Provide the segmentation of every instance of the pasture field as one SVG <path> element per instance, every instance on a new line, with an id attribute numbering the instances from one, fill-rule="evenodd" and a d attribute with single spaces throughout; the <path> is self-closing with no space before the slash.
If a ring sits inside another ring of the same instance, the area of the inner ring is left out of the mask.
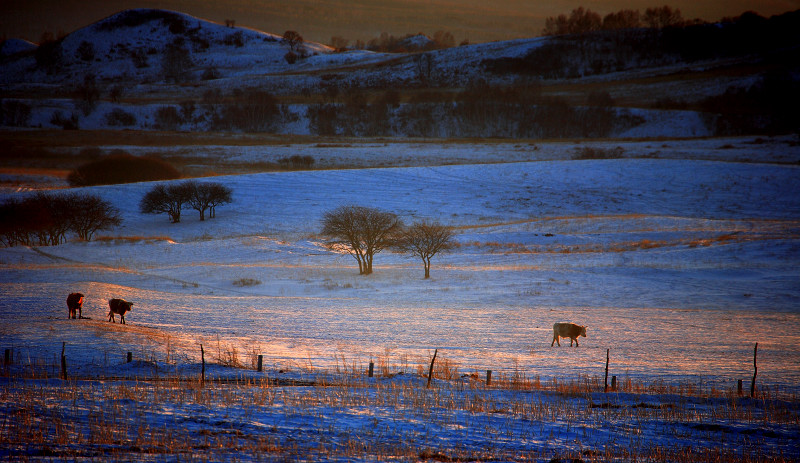
<path id="1" fill-rule="evenodd" d="M 234 203 L 218 207 L 216 218 L 202 221 L 189 209 L 179 224 L 170 224 L 166 216 L 139 214 L 137 204 L 151 183 L 86 188 L 120 208 L 123 224 L 90 242 L 71 241 L 61 246 L 0 248 L 0 351 L 9 350 L 14 359 L 0 374 L 0 456 L 10 460 L 103 459 L 154 461 L 235 460 L 566 461 L 794 461 L 798 460 L 800 360 L 800 186 L 796 137 L 565 143 L 464 142 L 364 142 L 182 146 L 176 152 L 211 170 L 270 161 L 291 154 L 314 155 L 319 170 L 247 173 L 207 178 L 233 188 Z M 359 204 L 397 213 L 406 223 L 430 218 L 456 228 L 456 248 L 435 258 L 428 281 L 418 260 L 386 250 L 375 257 L 375 274 L 360 277 L 354 258 L 325 248 L 320 223 L 323 213 L 343 204 Z M 588 326 L 579 348 L 550 347 L 553 322 L 570 321 Z M 118 296 L 135 303 L 125 325 L 106 322 L 107 300 Z M 65 299 L 74 290 L 86 294 L 82 320 L 68 320 Z M 738 397 L 735 383 L 742 379 L 748 396 L 755 342 L 758 346 L 757 397 Z M 603 394 L 606 353 L 620 389 Z M 69 381 L 58 380 L 62 348 L 68 363 Z M 200 387 L 200 344 L 204 347 L 207 383 Z M 431 389 L 425 386 L 433 352 L 438 356 Z M 28 193 L 11 185 L 1 192 L 2 198 Z M 125 149 L 138 155 L 151 147 L 129 145 Z M 258 355 L 263 355 L 265 372 L 254 372 Z M 375 364 L 376 378 L 365 377 L 369 363 Z M 6 173 L 6 185 L 25 183 Z"/>

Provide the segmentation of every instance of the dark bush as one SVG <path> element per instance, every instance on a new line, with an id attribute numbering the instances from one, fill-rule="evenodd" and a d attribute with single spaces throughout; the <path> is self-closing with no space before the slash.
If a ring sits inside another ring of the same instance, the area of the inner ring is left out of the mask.
<path id="1" fill-rule="evenodd" d="M 130 51 L 130 57 L 133 63 L 136 68 L 145 68 L 149 66 L 147 55 L 146 51 L 142 48 L 138 48 Z"/>
<path id="2" fill-rule="evenodd" d="M 62 38 L 58 40 L 47 40 L 42 42 L 36 50 L 34 55 L 37 65 L 49 74 L 54 74 L 59 70 L 63 62 Z"/>
<path id="3" fill-rule="evenodd" d="M 195 65 L 191 54 L 181 37 L 177 37 L 172 43 L 168 44 L 161 57 L 161 69 L 162 75 L 167 82 L 182 83 L 189 81 L 192 77 L 191 69 Z"/>
<path id="4" fill-rule="evenodd" d="M 120 108 L 115 108 L 105 115 L 106 125 L 113 126 L 128 127 L 136 124 L 136 119 L 134 115 L 125 111 Z"/>
<path id="5" fill-rule="evenodd" d="M 202 74 L 201 77 L 202 80 L 213 80 L 218 79 L 222 76 L 221 75 L 217 68 L 212 66 L 212 67 L 205 69 Z"/>
<path id="6" fill-rule="evenodd" d="M 298 155 L 293 155 L 290 157 L 284 157 L 279 159 L 278 163 L 282 168 L 295 170 L 310 169 L 315 161 L 313 157 L 309 155 L 302 156 Z"/>
<path id="7" fill-rule="evenodd" d="M 788 71 L 775 71 L 765 75 L 758 83 L 746 89 L 731 87 L 723 94 L 706 98 L 700 104 L 707 113 L 715 114 L 714 118 L 709 119 L 710 128 L 718 135 L 732 135 L 762 133 L 789 133 L 797 131 L 800 126 L 800 116 L 796 108 L 796 103 L 800 98 L 800 83 L 795 80 Z"/>
<path id="8" fill-rule="evenodd" d="M 339 124 L 338 119 L 339 107 L 335 104 L 317 104 L 315 105 L 309 105 L 307 109 L 306 115 L 309 121 L 310 130 L 317 135 L 337 135 L 337 131 Z"/>
<path id="9" fill-rule="evenodd" d="M 176 130 L 183 122 L 183 118 L 177 108 L 173 106 L 162 106 L 156 111 L 155 118 L 155 122 L 156 128 L 163 130 Z"/>
<path id="10" fill-rule="evenodd" d="M 95 49 L 93 44 L 86 41 L 82 41 L 76 51 L 77 57 L 83 61 L 88 62 L 93 61 L 95 57 Z"/>
<path id="11" fill-rule="evenodd" d="M 99 103 L 100 94 L 100 90 L 97 84 L 96 77 L 91 73 L 84 76 L 83 82 L 77 85 L 74 91 L 74 97 L 76 101 L 76 106 L 87 116 L 92 113 Z"/>
<path id="12" fill-rule="evenodd" d="M 242 47 L 244 44 L 243 35 L 241 31 L 237 31 L 237 32 L 230 34 L 223 39 L 223 44 L 231 46 Z"/>
<path id="13" fill-rule="evenodd" d="M 68 117 L 64 115 L 63 111 L 57 110 L 52 115 L 50 121 L 51 124 L 62 127 L 65 130 L 79 130 L 79 119 L 77 114 L 73 113 Z"/>
<path id="14" fill-rule="evenodd" d="M 73 186 L 83 186 L 128 183 L 146 181 L 166 180 L 179 178 L 181 173 L 166 161 L 153 157 L 137 157 L 123 152 L 110 155 L 95 161 L 84 164 L 68 174 L 67 180 Z"/>
<path id="15" fill-rule="evenodd" d="M 31 113 L 31 105 L 15 100 L 7 100 L 5 101 L 0 101 L 0 125 L 16 127 L 23 127 L 29 124 Z"/>

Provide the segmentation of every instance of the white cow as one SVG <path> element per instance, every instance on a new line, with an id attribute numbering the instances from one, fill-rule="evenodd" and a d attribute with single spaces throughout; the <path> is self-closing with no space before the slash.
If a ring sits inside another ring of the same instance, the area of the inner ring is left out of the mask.
<path id="1" fill-rule="evenodd" d="M 571 341 L 570 345 L 571 347 L 574 340 L 576 347 L 579 346 L 578 341 L 578 336 L 586 337 L 586 326 L 577 325 L 572 323 L 555 323 L 553 326 L 553 340 L 551 343 L 551 348 L 556 342 L 560 346 L 559 337 L 569 337 Z"/>

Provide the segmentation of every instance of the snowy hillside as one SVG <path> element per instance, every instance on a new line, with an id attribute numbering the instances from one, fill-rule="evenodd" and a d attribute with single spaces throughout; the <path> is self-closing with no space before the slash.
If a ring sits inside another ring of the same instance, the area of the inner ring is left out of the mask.
<path id="1" fill-rule="evenodd" d="M 800 147 L 796 127 L 796 63 L 781 59 L 792 52 L 733 54 L 685 60 L 677 53 L 651 58 L 637 56 L 610 71 L 603 60 L 569 60 L 545 77 L 540 53 L 573 53 L 571 39 L 539 38 L 471 45 L 418 53 L 336 52 L 318 43 L 290 44 L 276 36 L 160 10 L 129 10 L 39 47 L 11 40 L 0 48 L 1 236 L 39 233 L 39 239 L 0 248 L 0 389 L 0 460 L 217 461 L 671 461 L 797 461 L 800 414 Z M 359 275 L 356 259 L 321 236 L 323 215 L 342 205 L 360 205 L 394 213 L 406 224 L 428 219 L 452 227 L 455 246 L 433 257 L 430 278 L 424 279 L 421 259 L 390 247 L 375 255 L 373 274 Z M 179 224 L 162 213 L 142 213 L 141 200 L 160 183 L 146 182 L 72 188 L 66 182 L 71 169 L 118 153 L 157 158 L 199 184 L 219 183 L 231 189 L 233 198 L 203 220 L 185 204 Z M 71 231 L 55 245 L 42 245 L 47 207 L 13 208 L 43 192 L 54 196 L 89 193 L 116 208 L 121 220 L 84 241 Z M 575 322 L 587 328 L 577 347 L 552 345 L 555 322 Z M 124 325 L 107 321 L 111 297 L 134 302 Z M 72 291 L 85 294 L 81 320 L 68 318 L 65 300 Z M 605 391 L 604 367 L 619 387 Z M 753 397 L 736 389 L 753 379 Z"/>
<path id="2" fill-rule="evenodd" d="M 640 30 L 617 34 L 601 33 L 590 40 L 581 36 L 545 37 L 467 45 L 423 52 L 378 53 L 361 50 L 336 51 L 324 45 L 308 42 L 294 44 L 270 33 L 222 25 L 167 10 L 127 10 L 34 49 L 11 39 L 4 44 L 0 65 L 0 90 L 4 96 L 0 124 L 10 128 L 36 128 L 269 132 L 283 134 L 412 137 L 595 138 L 620 137 L 694 137 L 748 133 L 787 133 L 797 122 L 783 102 L 798 92 L 790 57 L 797 35 L 786 31 L 798 20 L 793 16 L 775 19 L 774 35 L 735 50 L 727 42 L 750 32 L 746 25 L 723 25 L 678 33 Z M 719 47 L 707 46 L 695 54 L 685 43 L 698 34 Z M 253 124 L 241 119 L 256 110 L 269 117 Z M 276 100 L 266 107 L 253 92 L 272 95 Z"/>
<path id="3" fill-rule="evenodd" d="M 2 82 L 69 82 L 91 72 L 101 81 L 157 81 L 162 71 L 162 53 L 169 46 L 177 42 L 183 46 L 198 71 L 215 67 L 230 76 L 249 68 L 251 73 L 284 71 L 289 66 L 283 58 L 288 50 L 279 36 L 243 28 L 232 28 L 180 13 L 161 10 L 127 10 L 71 33 L 59 42 L 58 72 L 37 67 L 35 55 L 19 59 L 3 72 Z M 309 54 L 329 53 L 331 48 L 308 42 L 301 47 Z"/>
<path id="4" fill-rule="evenodd" d="M 87 294 L 84 315 L 103 320 L 108 297 L 137 301 L 128 323 L 160 331 L 184 346 L 217 338 L 244 353 L 257 345 L 276 367 L 308 358 L 317 367 L 330 367 L 338 355 L 364 362 L 390 348 L 393 356 L 420 355 L 435 348 L 466 369 L 520 369 L 542 377 L 561 376 L 560 363 L 567 354 L 573 371 L 595 374 L 607 347 L 613 350 L 618 374 L 641 379 L 686 380 L 729 386 L 748 372 L 747 353 L 759 341 L 764 357 L 760 379 L 771 386 L 793 388 L 798 384 L 797 278 L 798 180 L 796 165 L 757 161 L 737 162 L 745 152 L 763 150 L 747 140 L 729 140 L 731 148 L 675 144 L 674 159 L 573 160 L 559 153 L 561 145 L 543 146 L 537 153 L 548 160 L 480 165 L 495 146 L 475 146 L 472 165 L 428 167 L 306 171 L 209 178 L 233 188 L 234 203 L 219 207 L 216 219 L 201 221 L 187 209 L 180 224 L 171 224 L 165 215 L 141 215 L 137 205 L 151 183 L 88 188 L 120 209 L 124 222 L 101 239 L 50 247 L 1 249 L 0 313 L 6 342 L 42 357 L 52 348 L 46 325 L 50 316 L 76 336 L 96 336 L 109 350 L 137 350 L 138 337 L 117 346 L 113 332 L 87 331 L 62 319 L 63 299 L 72 290 Z M 458 248 L 435 258 L 431 280 L 423 280 L 418 260 L 389 251 L 376 255 L 374 275 L 361 277 L 352 257 L 325 249 L 319 236 L 321 215 L 342 204 L 361 204 L 395 212 L 406 222 L 431 218 L 457 228 Z M 570 320 L 588 324 L 590 334 L 575 353 L 549 348 L 553 321 Z M 775 143 L 774 150 L 800 157 L 796 144 Z M 99 361 L 93 351 L 83 351 L 77 364 L 90 365 Z M 404 156 L 400 145 L 386 147 L 382 157 Z M 628 151 L 647 151 L 647 146 L 630 145 Z M 260 282 L 251 286 L 236 286 L 238 280 Z M 459 153 L 474 149 L 459 145 Z"/>

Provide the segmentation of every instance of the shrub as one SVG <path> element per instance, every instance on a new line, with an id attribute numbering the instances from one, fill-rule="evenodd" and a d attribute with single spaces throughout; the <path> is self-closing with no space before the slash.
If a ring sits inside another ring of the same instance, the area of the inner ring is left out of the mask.
<path id="1" fill-rule="evenodd" d="M 156 111 L 155 118 L 155 122 L 156 128 L 163 130 L 176 130 L 183 122 L 183 118 L 177 108 L 173 106 L 162 106 Z"/>
<path id="2" fill-rule="evenodd" d="M 179 83 L 187 82 L 192 78 L 191 69 L 194 64 L 191 54 L 181 37 L 177 37 L 172 43 L 168 44 L 161 58 L 161 67 L 162 75 L 166 81 L 170 82 Z"/>
<path id="3" fill-rule="evenodd" d="M 201 76 L 202 81 L 203 80 L 213 80 L 218 79 L 222 76 L 221 75 L 217 68 L 212 66 L 212 67 L 206 69 Z"/>
<path id="4" fill-rule="evenodd" d="M 287 169 L 309 169 L 315 162 L 313 157 L 309 155 L 302 156 L 298 155 L 292 155 L 294 156 L 279 158 L 278 163 L 282 168 Z"/>
<path id="5" fill-rule="evenodd" d="M 21 127 L 26 126 L 29 124 L 31 113 L 31 107 L 29 104 L 16 100 L 9 100 L 0 102 L 0 124 L 15 127 Z"/>
<path id="6" fill-rule="evenodd" d="M 121 84 L 116 84 L 109 89 L 109 97 L 113 103 L 119 103 L 121 100 L 125 90 L 124 86 Z"/>
<path id="7" fill-rule="evenodd" d="M 613 159 L 617 159 L 623 157 L 624 151 L 622 147 L 617 147 L 613 149 L 609 148 L 604 148 L 585 146 L 577 149 L 577 155 L 572 159 L 581 160 L 590 160 Z"/>
<path id="8" fill-rule="evenodd" d="M 97 106 L 100 98 L 100 91 L 96 81 L 96 77 L 92 74 L 85 75 L 82 83 L 76 86 L 74 93 L 74 97 L 76 101 L 76 105 L 81 109 L 83 113 L 87 116 L 91 114 Z"/>
<path id="9" fill-rule="evenodd" d="M 231 46 L 242 47 L 244 44 L 243 35 L 241 31 L 237 31 L 237 32 L 230 34 L 223 39 L 223 44 Z"/>
<path id="10" fill-rule="evenodd" d="M 110 126 L 115 126 L 128 127 L 136 124 L 136 119 L 134 115 L 125 111 L 120 108 L 114 108 L 113 110 L 106 114 L 106 124 Z"/>
<path id="11" fill-rule="evenodd" d="M 80 166 L 69 174 L 67 180 L 73 186 L 84 186 L 110 184 L 130 183 L 134 182 L 164 180 L 179 178 L 181 173 L 166 161 L 153 157 L 137 157 L 123 152 L 119 152 Z"/>
<path id="12" fill-rule="evenodd" d="M 51 124 L 62 127 L 65 130 L 75 130 L 79 129 L 79 119 L 77 114 L 73 113 L 67 118 L 62 111 L 56 110 L 52 115 L 50 121 Z"/>
<path id="13" fill-rule="evenodd" d="M 82 41 L 76 51 L 77 57 L 83 61 L 89 62 L 95 59 L 95 49 L 92 43 L 86 41 Z"/>
<path id="14" fill-rule="evenodd" d="M 136 68 L 145 68 L 149 66 L 147 55 L 147 52 L 142 48 L 138 48 L 130 51 L 130 57 L 133 63 Z"/>

